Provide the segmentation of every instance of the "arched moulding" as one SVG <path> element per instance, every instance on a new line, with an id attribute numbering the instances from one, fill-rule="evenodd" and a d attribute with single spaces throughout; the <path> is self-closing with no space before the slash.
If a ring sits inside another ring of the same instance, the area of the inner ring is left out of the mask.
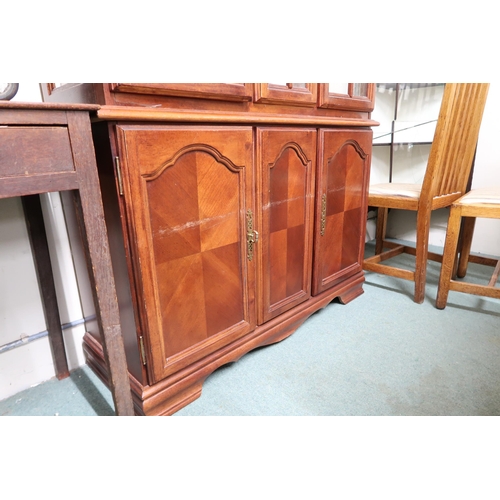
<path id="1" fill-rule="evenodd" d="M 277 156 L 275 161 L 269 164 L 269 168 L 273 168 L 278 162 L 287 149 L 293 149 L 296 153 L 303 165 L 306 166 L 310 164 L 311 160 L 309 160 L 304 152 L 300 146 L 300 145 L 295 142 L 287 142 L 283 147 Z"/>
<path id="2" fill-rule="evenodd" d="M 360 146 L 357 141 L 353 140 L 347 140 L 342 146 L 332 157 L 328 158 L 328 163 L 329 163 L 336 158 L 335 157 L 339 155 L 343 149 L 350 145 L 352 145 L 358 154 L 363 160 L 366 159 L 367 155 Z"/>
<path id="3" fill-rule="evenodd" d="M 219 163 L 224 164 L 230 171 L 237 172 L 245 167 L 243 166 L 237 166 L 228 158 L 224 156 L 215 148 L 209 145 L 203 144 L 190 144 L 179 150 L 172 158 L 168 160 L 153 172 L 142 176 L 147 181 L 151 181 L 156 179 L 167 169 L 175 165 L 176 162 L 185 154 L 193 152 L 203 152 L 210 155 Z"/>

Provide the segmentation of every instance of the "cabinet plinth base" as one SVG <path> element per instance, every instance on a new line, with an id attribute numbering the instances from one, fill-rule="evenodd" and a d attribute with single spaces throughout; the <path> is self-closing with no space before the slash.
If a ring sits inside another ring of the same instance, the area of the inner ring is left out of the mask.
<path id="1" fill-rule="evenodd" d="M 130 375 L 133 401 L 136 414 L 149 416 L 168 415 L 173 414 L 199 397 L 201 393 L 204 380 L 220 366 L 237 360 L 245 354 L 258 347 L 275 343 L 285 339 L 298 329 L 310 315 L 324 307 L 334 299 L 338 297 L 341 303 L 346 304 L 363 293 L 362 285 L 364 281 L 364 273 L 360 272 L 344 282 L 341 286 L 326 291 L 317 296 L 313 297 L 291 310 L 258 327 L 247 335 L 209 355 L 192 365 L 153 385 L 143 385 Z M 86 334 L 83 339 L 85 356 L 88 364 L 104 383 L 108 385 L 106 366 L 101 345 L 93 336 Z"/>
<path id="2" fill-rule="evenodd" d="M 338 296 L 340 302 L 345 305 L 352 301 L 353 300 L 360 295 L 364 293 L 364 291 L 361 284 L 359 286 L 353 287 L 346 292 Z"/>

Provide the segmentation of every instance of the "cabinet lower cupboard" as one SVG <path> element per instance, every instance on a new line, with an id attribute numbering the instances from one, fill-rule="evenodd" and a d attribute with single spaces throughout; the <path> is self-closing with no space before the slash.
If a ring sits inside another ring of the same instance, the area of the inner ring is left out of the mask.
<path id="1" fill-rule="evenodd" d="M 289 104 L 274 109 L 268 102 L 262 104 L 266 111 L 259 112 L 258 103 L 252 103 L 251 83 L 246 86 L 237 110 L 172 110 L 173 96 L 153 97 L 161 105 L 153 110 L 104 102 L 94 121 L 94 137 L 120 307 L 128 363 L 136 413 L 150 415 L 170 415 L 199 396 L 206 377 L 223 364 L 234 361 L 253 348 L 282 340 L 298 328 L 311 314 L 337 297 L 345 304 L 362 293 L 363 274 L 362 267 L 367 206 L 366 195 L 369 173 L 373 123 L 366 111 L 343 111 L 348 117 L 336 116 L 330 107 L 315 114 Z M 89 365 L 106 381 L 107 377 L 99 333 L 89 322 L 83 344 Z M 214 97 L 192 102 L 184 94 L 177 98 L 190 107 L 213 101 Z"/>

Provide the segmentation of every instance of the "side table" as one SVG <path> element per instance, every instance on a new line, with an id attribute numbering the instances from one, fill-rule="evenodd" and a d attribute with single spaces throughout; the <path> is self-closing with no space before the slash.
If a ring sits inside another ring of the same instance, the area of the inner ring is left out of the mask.
<path id="1" fill-rule="evenodd" d="M 91 131 L 89 114 L 100 107 L 96 105 L 87 105 L 32 103 L 0 101 L 0 198 L 21 196 L 41 292 L 43 306 L 58 379 L 69 375 L 47 243 L 39 198 L 40 193 L 60 191 L 71 191 L 82 239 L 103 347 L 116 414 L 121 416 L 134 415 L 134 411 L 120 323 L 119 312 L 104 216 Z"/>

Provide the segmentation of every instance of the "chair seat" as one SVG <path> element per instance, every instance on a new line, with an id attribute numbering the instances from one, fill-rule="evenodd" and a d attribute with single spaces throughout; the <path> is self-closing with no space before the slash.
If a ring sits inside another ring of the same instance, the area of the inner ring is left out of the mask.
<path id="1" fill-rule="evenodd" d="M 474 189 L 470 191 L 454 203 L 456 205 L 500 205 L 500 186 L 494 186 L 496 187 Z"/>
<path id="2" fill-rule="evenodd" d="M 394 196 L 406 198 L 417 199 L 420 197 L 421 191 L 422 186 L 420 184 L 402 183 L 382 183 L 380 184 L 376 184 L 369 186 L 369 195 L 380 196 Z"/>

